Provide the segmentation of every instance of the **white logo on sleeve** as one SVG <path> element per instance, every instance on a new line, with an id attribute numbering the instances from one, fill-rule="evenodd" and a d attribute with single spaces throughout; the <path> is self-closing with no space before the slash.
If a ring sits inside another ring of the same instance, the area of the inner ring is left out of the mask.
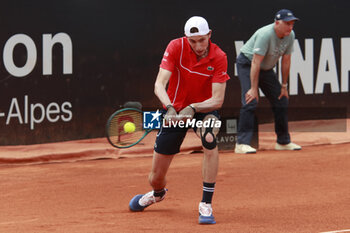
<path id="1" fill-rule="evenodd" d="M 256 48 L 255 47 L 254 52 L 256 52 L 260 51 L 260 48 Z"/>

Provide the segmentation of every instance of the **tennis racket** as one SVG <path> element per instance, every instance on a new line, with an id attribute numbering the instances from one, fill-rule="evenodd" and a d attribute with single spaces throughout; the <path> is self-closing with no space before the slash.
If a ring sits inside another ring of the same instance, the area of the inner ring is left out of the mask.
<path id="1" fill-rule="evenodd" d="M 133 146 L 139 143 L 148 133 L 152 131 L 152 129 L 146 129 L 148 130 L 143 129 L 143 117 L 141 109 L 131 108 L 125 108 L 117 111 L 112 114 L 107 121 L 106 130 L 108 142 L 113 146 L 119 148 L 128 148 Z M 125 124 L 130 122 L 134 124 L 135 128 L 133 132 L 126 132 L 124 128 Z"/>

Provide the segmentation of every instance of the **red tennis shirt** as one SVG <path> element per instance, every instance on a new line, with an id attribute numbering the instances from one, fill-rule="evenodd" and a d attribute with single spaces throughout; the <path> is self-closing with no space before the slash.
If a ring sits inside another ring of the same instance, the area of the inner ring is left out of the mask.
<path id="1" fill-rule="evenodd" d="M 172 72 L 168 86 L 167 93 L 176 111 L 179 111 L 190 104 L 203 101 L 212 97 L 212 83 L 223 83 L 230 79 L 227 73 L 227 55 L 215 44 L 209 41 L 209 51 L 208 56 L 202 59 L 198 63 L 196 54 L 192 50 L 186 37 L 182 37 L 171 41 L 168 45 L 164 54 L 160 67 L 164 69 Z"/>

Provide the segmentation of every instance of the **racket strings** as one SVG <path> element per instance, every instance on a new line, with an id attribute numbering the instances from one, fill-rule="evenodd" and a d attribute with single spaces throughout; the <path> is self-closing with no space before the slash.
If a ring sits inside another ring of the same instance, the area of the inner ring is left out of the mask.
<path id="1" fill-rule="evenodd" d="M 112 143 L 118 146 L 123 147 L 136 143 L 137 141 L 141 139 L 145 132 L 142 126 L 142 113 L 132 110 L 127 110 L 115 115 L 110 121 L 109 130 L 109 138 Z M 124 127 L 124 126 L 127 122 L 131 122 L 134 123 L 135 127 L 135 131 L 131 132 L 125 132 Z"/>

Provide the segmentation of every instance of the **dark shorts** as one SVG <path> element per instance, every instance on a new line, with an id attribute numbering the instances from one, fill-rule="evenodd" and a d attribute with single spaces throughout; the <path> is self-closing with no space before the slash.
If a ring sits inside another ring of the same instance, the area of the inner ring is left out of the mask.
<path id="1" fill-rule="evenodd" d="M 157 135 L 154 147 L 154 150 L 158 153 L 166 155 L 173 155 L 179 153 L 181 145 L 182 144 L 187 132 L 188 128 L 170 127 L 164 127 L 162 126 Z M 220 117 L 218 113 L 218 111 L 211 111 L 213 112 L 203 113 L 197 113 L 194 115 L 194 119 L 199 120 L 203 120 L 206 116 L 211 114 L 215 116 L 219 119 L 220 119 Z M 167 110 L 162 109 L 164 110 L 161 110 L 162 116 L 163 118 Z M 196 133 L 197 128 L 195 127 L 189 129 L 193 129 Z"/>

